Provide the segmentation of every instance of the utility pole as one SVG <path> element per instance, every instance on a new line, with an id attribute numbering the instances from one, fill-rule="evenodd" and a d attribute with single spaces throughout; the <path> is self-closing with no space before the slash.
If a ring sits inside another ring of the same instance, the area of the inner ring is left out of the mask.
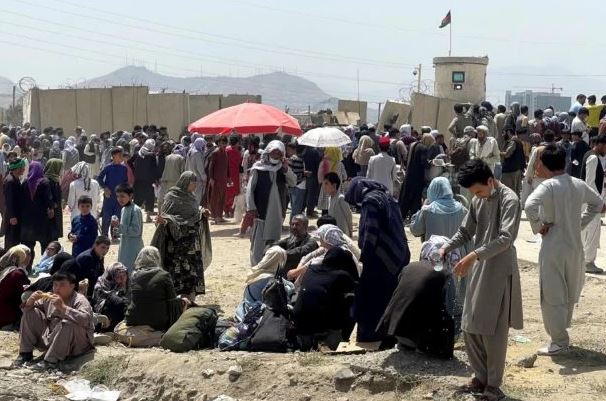
<path id="1" fill-rule="evenodd" d="M 358 103 L 360 99 L 360 88 L 359 73 L 359 69 L 357 69 L 357 99 Z"/>
<path id="2" fill-rule="evenodd" d="M 382 104 L 380 101 L 378 104 L 378 118 L 377 116 L 379 123 L 381 120 L 381 110 Z"/>
<path id="3" fill-rule="evenodd" d="M 13 111 L 14 111 L 16 104 L 16 85 L 13 85 L 12 92 L 12 105 Z"/>
<path id="4" fill-rule="evenodd" d="M 417 93 L 420 93 L 421 91 L 421 82 L 422 68 L 422 64 L 419 64 L 417 71 L 418 72 L 417 77 Z"/>

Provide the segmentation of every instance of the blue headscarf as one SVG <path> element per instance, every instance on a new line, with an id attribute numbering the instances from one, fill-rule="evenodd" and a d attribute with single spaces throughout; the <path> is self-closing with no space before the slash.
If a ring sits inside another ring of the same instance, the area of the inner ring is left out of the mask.
<path id="1" fill-rule="evenodd" d="M 427 197 L 430 203 L 428 207 L 433 212 L 439 214 L 452 214 L 458 212 L 463 208 L 462 204 L 453 199 L 453 192 L 447 178 L 443 177 L 435 177 L 430 184 L 427 193 Z"/>

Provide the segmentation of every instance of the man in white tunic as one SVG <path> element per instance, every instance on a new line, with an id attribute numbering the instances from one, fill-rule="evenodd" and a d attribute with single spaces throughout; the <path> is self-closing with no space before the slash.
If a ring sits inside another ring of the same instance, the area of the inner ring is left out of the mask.
<path id="1" fill-rule="evenodd" d="M 586 153 L 583 159 L 581 167 L 581 178 L 594 190 L 603 197 L 604 189 L 604 185 L 606 145 L 606 135 L 601 135 L 596 138 L 593 149 Z M 603 270 L 595 265 L 595 261 L 600 243 L 601 221 L 601 215 L 596 215 L 583 230 L 582 235 L 585 258 L 585 269 L 587 273 L 602 274 Z"/>
<path id="2" fill-rule="evenodd" d="M 454 273 L 462 277 L 469 274 L 462 319 L 462 329 L 471 367 L 475 376 L 469 384 L 462 387 L 462 391 L 482 394 L 482 400 L 502 400 L 505 396 L 500 389 L 502 382 L 506 357 L 509 327 L 521 330 L 523 326 L 521 289 L 516 250 L 514 243 L 518 233 L 521 210 L 519 199 L 513 191 L 495 179 L 489 166 L 481 160 L 470 160 L 460 170 L 458 176 L 459 184 L 468 189 L 474 196 L 471 202 L 469 211 L 458 231 L 439 252 L 443 255 L 472 241 L 474 250 L 467 255 L 455 266 Z"/>
<path id="3" fill-rule="evenodd" d="M 541 233 L 543 237 L 539 257 L 541 306 L 545 329 L 551 338 L 551 343 L 538 351 L 542 355 L 555 355 L 567 349 L 569 345 L 568 327 L 570 327 L 574 306 L 578 302 L 584 282 L 583 253 L 581 230 L 603 209 L 603 202 L 600 196 L 584 182 L 565 173 L 566 157 L 565 150 L 555 145 L 547 145 L 541 155 L 541 169 L 545 170 L 542 174 L 549 178 L 542 182 L 528 198 L 525 205 L 526 215 L 535 233 Z"/>

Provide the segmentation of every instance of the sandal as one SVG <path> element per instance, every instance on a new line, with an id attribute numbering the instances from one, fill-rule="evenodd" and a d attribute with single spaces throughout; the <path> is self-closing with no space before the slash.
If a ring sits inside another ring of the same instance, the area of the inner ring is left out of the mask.
<path id="1" fill-rule="evenodd" d="M 475 378 L 472 378 L 470 382 L 464 385 L 458 387 L 458 393 L 480 394 L 484 394 L 486 386 L 478 379 L 474 377 Z"/>
<path id="2" fill-rule="evenodd" d="M 484 401 L 499 401 L 503 400 L 507 397 L 506 396 L 500 389 L 500 388 L 489 386 L 487 386 L 484 391 L 482 395 L 478 397 L 479 400 Z"/>

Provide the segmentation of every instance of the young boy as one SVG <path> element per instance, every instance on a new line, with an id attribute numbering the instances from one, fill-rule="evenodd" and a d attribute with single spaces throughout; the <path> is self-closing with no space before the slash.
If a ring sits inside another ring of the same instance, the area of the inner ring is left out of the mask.
<path id="1" fill-rule="evenodd" d="M 139 252 L 144 246 L 142 238 L 143 226 L 142 211 L 140 207 L 133 203 L 134 191 L 130 185 L 126 184 L 119 184 L 115 190 L 117 201 L 122 208 L 120 221 L 112 221 L 112 227 L 119 227 L 120 239 L 120 244 L 118 254 L 118 261 L 128 268 L 129 275 L 133 270 L 134 266 L 134 262 Z"/>
<path id="2" fill-rule="evenodd" d="M 109 229 L 112 216 L 120 216 L 121 207 L 117 201 L 115 192 L 115 188 L 120 184 L 128 182 L 128 169 L 123 163 L 123 151 L 121 147 L 116 147 L 111 150 L 112 163 L 104 167 L 99 175 L 97 180 L 99 184 L 103 189 L 104 193 L 104 198 L 102 210 L 102 235 L 107 235 Z"/>
<path id="3" fill-rule="evenodd" d="M 329 203 L 328 214 L 336 219 L 338 227 L 342 230 L 344 234 L 351 238 L 353 230 L 352 213 L 348 203 L 346 202 L 343 194 L 339 193 L 339 188 L 341 184 L 341 181 L 337 173 L 331 172 L 324 176 L 323 185 L 324 192 L 329 196 Z"/>
<path id="4" fill-rule="evenodd" d="M 68 240 L 73 243 L 72 254 L 75 258 L 81 253 L 91 248 L 94 243 L 98 233 L 98 225 L 96 219 L 91 214 L 92 204 L 92 200 L 89 196 L 83 195 L 78 200 L 78 209 L 80 214 L 72 219 L 71 230 L 68 236 Z"/>

